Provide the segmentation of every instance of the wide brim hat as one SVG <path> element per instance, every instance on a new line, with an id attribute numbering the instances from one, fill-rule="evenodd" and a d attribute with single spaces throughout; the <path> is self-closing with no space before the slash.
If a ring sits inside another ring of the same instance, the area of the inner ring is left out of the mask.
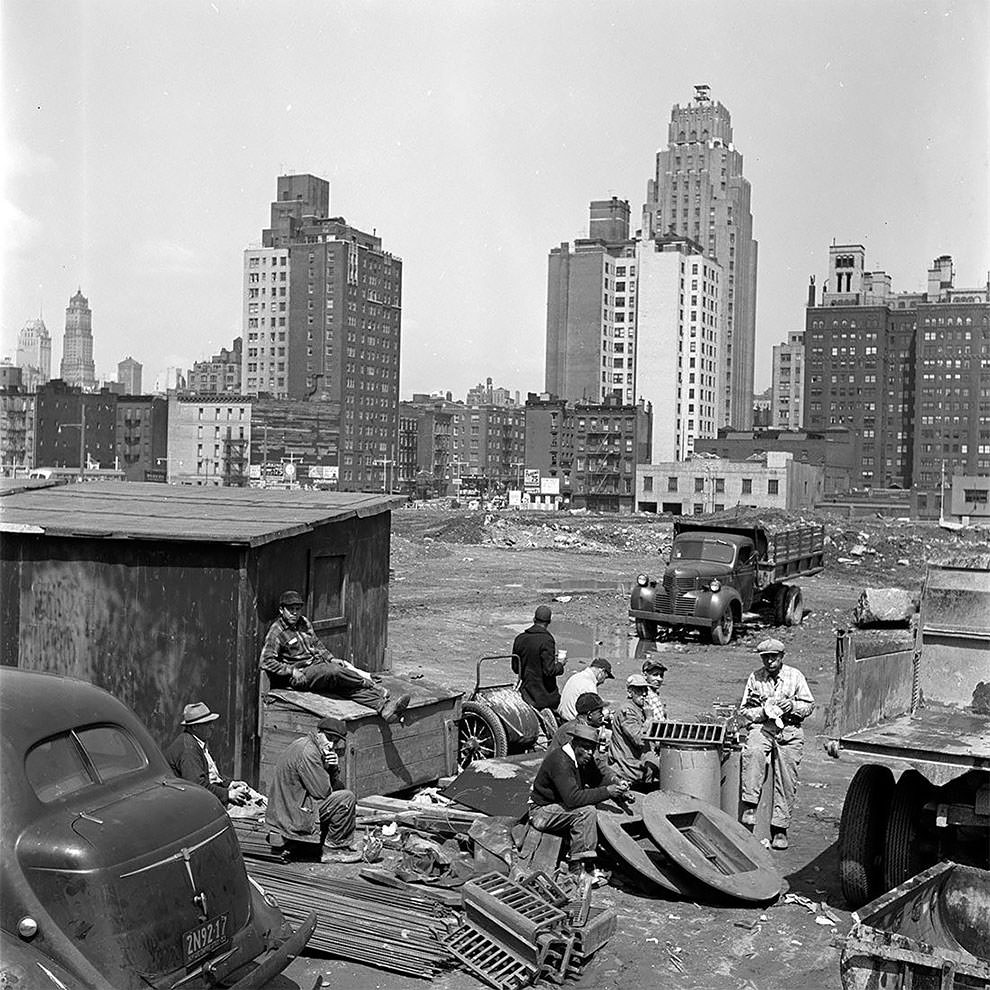
<path id="1" fill-rule="evenodd" d="M 181 724 L 185 726 L 212 722 L 220 718 L 220 715 L 211 711 L 209 707 L 203 702 L 196 702 L 184 706 L 183 713 L 183 718 Z"/>

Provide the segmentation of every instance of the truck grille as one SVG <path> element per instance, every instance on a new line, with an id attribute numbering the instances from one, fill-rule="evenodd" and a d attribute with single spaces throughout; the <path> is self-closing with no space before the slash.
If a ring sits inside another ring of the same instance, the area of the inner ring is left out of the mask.
<path id="1" fill-rule="evenodd" d="M 673 597 L 667 593 L 656 595 L 655 604 L 655 610 L 662 613 L 680 615 L 693 615 L 696 599 L 680 594 Z"/>

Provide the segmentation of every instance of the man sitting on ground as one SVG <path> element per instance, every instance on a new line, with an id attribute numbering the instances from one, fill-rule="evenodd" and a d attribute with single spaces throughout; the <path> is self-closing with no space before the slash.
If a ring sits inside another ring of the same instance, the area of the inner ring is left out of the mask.
<path id="1" fill-rule="evenodd" d="M 560 748 L 570 742 L 571 730 L 578 725 L 586 725 L 596 730 L 601 729 L 604 724 L 606 711 L 604 702 L 597 693 L 587 692 L 578 697 L 575 705 L 577 714 L 575 718 L 562 724 L 557 730 L 550 742 L 547 750 Z"/>
<path id="2" fill-rule="evenodd" d="M 572 675 L 565 683 L 561 693 L 561 699 L 558 711 L 565 722 L 574 719 L 576 715 L 576 700 L 582 693 L 598 693 L 598 688 L 607 679 L 614 679 L 610 662 L 603 658 L 595 658 L 588 666 Z"/>
<path id="3" fill-rule="evenodd" d="M 221 716 L 211 711 L 205 703 L 199 701 L 185 705 L 183 710 L 182 731 L 166 749 L 165 756 L 176 776 L 209 790 L 225 807 L 231 804 L 240 805 L 246 801 L 250 792 L 249 786 L 243 781 L 229 781 L 221 775 L 209 748 L 208 741 L 213 735 L 216 722 Z"/>
<path id="4" fill-rule="evenodd" d="M 594 873 L 598 831 L 596 805 L 610 798 L 622 798 L 628 790 L 628 783 L 619 780 L 608 770 L 603 772 L 594 760 L 598 745 L 598 732 L 589 725 L 578 724 L 570 730 L 571 740 L 561 748 L 549 750 L 541 763 L 532 787 L 529 823 L 538 831 L 570 836 L 569 860 L 572 874 Z"/>
<path id="5" fill-rule="evenodd" d="M 344 660 L 335 657 L 318 639 L 311 623 L 303 613 L 303 598 L 297 591 L 283 592 L 279 601 L 279 615 L 270 626 L 261 655 L 261 667 L 268 674 L 272 687 L 314 692 L 346 699 L 365 706 L 379 713 L 385 721 L 390 723 L 398 721 L 409 704 L 410 696 L 406 693 L 390 701 L 387 690 L 376 684 L 370 675 Z"/>
<path id="6" fill-rule="evenodd" d="M 636 787 L 641 788 L 651 783 L 657 775 L 655 764 L 645 758 L 648 747 L 642 736 L 646 726 L 645 710 L 649 687 L 646 678 L 640 674 L 632 674 L 627 679 L 627 699 L 613 716 L 609 756 L 609 765 L 618 776 Z"/>
<path id="7" fill-rule="evenodd" d="M 356 821 L 356 796 L 349 790 L 338 787 L 339 767 L 339 751 L 344 748 L 346 729 L 343 720 L 326 716 L 318 722 L 315 730 L 289 744 L 279 757 L 269 789 L 266 819 L 272 830 L 268 839 L 273 848 L 283 847 L 287 842 L 312 854 L 320 854 L 321 862 L 356 862 L 361 858 L 353 843 Z"/>

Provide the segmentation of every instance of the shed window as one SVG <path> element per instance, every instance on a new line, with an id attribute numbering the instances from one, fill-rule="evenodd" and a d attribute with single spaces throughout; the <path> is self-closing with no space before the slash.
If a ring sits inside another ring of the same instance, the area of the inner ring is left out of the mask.
<path id="1" fill-rule="evenodd" d="M 316 630 L 345 622 L 345 557 L 341 555 L 320 554 L 314 553 L 311 558 L 309 587 L 311 604 L 310 617 Z"/>

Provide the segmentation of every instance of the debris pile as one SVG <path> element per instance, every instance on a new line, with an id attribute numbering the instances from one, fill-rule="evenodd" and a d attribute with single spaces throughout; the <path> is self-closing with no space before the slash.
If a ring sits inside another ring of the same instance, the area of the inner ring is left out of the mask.
<path id="1" fill-rule="evenodd" d="M 862 628 L 889 626 L 908 626 L 917 610 L 919 600 L 907 590 L 896 588 L 864 588 L 861 593 L 857 603 L 853 610 L 853 620 L 857 627 Z"/>

